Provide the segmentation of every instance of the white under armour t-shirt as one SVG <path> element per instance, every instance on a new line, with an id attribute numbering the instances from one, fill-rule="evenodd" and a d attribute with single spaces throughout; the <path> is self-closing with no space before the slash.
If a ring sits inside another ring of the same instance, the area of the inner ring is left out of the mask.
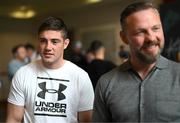
<path id="1" fill-rule="evenodd" d="M 83 70 L 69 61 L 66 61 L 62 67 L 58 69 L 48 69 L 43 66 L 41 60 L 37 61 L 29 64 L 19 69 L 13 78 L 11 88 L 8 99 L 8 102 L 16 105 L 25 107 L 24 123 L 77 123 L 77 112 L 92 110 L 93 106 L 94 96 L 93 88 L 91 82 L 87 73 Z"/>

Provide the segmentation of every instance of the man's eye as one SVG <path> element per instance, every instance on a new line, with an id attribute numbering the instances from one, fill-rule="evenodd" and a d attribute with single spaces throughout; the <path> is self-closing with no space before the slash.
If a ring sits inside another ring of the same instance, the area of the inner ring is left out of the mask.
<path id="1" fill-rule="evenodd" d="M 140 35 L 144 34 L 144 31 L 139 31 L 135 32 L 135 35 Z"/>
<path id="2" fill-rule="evenodd" d="M 54 44 L 56 44 L 60 42 L 60 41 L 56 39 L 54 39 L 50 41 Z"/>
<path id="3" fill-rule="evenodd" d="M 155 27 L 151 30 L 156 31 L 157 31 L 161 28 L 158 27 Z"/>
<path id="4" fill-rule="evenodd" d="M 52 43 L 55 44 L 59 43 L 59 40 L 52 40 Z"/>

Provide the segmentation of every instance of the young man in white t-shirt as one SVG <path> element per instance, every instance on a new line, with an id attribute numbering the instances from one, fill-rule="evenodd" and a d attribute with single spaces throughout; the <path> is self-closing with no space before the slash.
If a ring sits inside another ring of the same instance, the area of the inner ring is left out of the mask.
<path id="1" fill-rule="evenodd" d="M 67 37 L 67 28 L 63 21 L 63 20 L 53 17 L 49 17 L 42 23 L 38 31 L 39 47 L 40 54 L 42 59 L 29 64 L 21 68 L 15 75 L 12 81 L 12 85 L 8 99 L 7 123 L 14 123 L 18 122 L 31 123 L 66 123 L 87 122 L 91 120 L 92 109 L 93 107 L 94 94 L 91 82 L 87 73 L 86 72 L 69 61 L 63 59 L 64 49 L 66 49 L 69 43 L 69 39 Z"/>

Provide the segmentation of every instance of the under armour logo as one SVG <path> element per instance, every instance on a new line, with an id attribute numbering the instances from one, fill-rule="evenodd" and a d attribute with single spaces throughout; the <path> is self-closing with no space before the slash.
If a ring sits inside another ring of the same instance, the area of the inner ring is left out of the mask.
<path id="1" fill-rule="evenodd" d="M 53 94 L 56 93 L 58 94 L 58 100 L 57 98 L 58 101 L 62 100 L 66 98 L 64 94 L 61 92 L 63 91 L 68 87 L 62 84 L 59 84 L 59 89 L 58 90 L 52 89 L 47 89 L 46 86 L 46 82 L 42 82 L 42 83 L 37 84 L 39 85 L 39 87 L 43 90 L 41 91 L 36 95 L 39 97 L 43 99 L 45 99 L 46 92 L 49 93 Z"/>

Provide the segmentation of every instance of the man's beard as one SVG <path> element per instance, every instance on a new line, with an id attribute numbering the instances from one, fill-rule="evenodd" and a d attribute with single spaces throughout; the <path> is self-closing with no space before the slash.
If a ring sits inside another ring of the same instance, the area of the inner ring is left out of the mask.
<path id="1" fill-rule="evenodd" d="M 142 63 L 149 64 L 155 63 L 159 57 L 162 51 L 164 46 L 162 45 L 161 47 L 160 43 L 157 42 L 159 41 L 152 41 L 154 42 L 150 41 L 148 42 L 147 42 L 139 49 L 141 50 L 136 50 L 135 54 L 136 56 Z M 143 47 L 144 48 L 147 48 L 151 46 L 153 46 L 154 45 L 159 47 L 158 53 L 157 51 L 157 54 L 153 55 L 154 54 L 149 54 L 142 52 Z"/>

